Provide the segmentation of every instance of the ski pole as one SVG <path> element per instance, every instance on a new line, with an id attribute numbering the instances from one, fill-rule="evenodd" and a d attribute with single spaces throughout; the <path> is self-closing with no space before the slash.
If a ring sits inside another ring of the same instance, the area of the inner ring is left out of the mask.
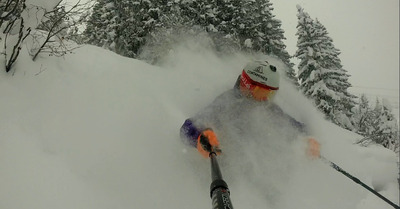
<path id="1" fill-rule="evenodd" d="M 227 183 L 223 180 L 222 175 L 216 158 L 216 154 L 213 150 L 209 155 L 211 162 L 211 172 L 212 182 L 210 186 L 210 194 L 212 201 L 212 208 L 215 209 L 233 209 L 233 207 L 230 198 L 230 191 L 229 191 Z"/>
<path id="2" fill-rule="evenodd" d="M 328 165 L 352 180 L 356 183 L 362 186 L 380 198 L 393 207 L 397 209 L 400 209 L 400 207 L 385 197 L 380 194 L 376 191 L 367 185 L 357 178 L 353 176 L 344 170 L 336 164 L 330 161 L 324 157 L 322 156 L 320 156 L 320 158 L 323 162 L 328 164 Z"/>

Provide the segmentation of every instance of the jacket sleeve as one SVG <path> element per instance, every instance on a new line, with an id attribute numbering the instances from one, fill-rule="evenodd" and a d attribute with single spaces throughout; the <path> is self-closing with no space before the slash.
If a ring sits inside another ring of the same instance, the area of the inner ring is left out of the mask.
<path id="1" fill-rule="evenodd" d="M 290 124 L 300 132 L 304 134 L 307 134 L 308 132 L 307 128 L 305 124 L 298 121 L 289 115 L 284 112 L 279 106 L 275 105 L 274 106 L 273 108 L 275 112 L 288 120 Z"/>
<path id="2" fill-rule="evenodd" d="M 201 132 L 207 128 L 211 128 L 217 130 L 221 124 L 219 116 L 224 109 L 227 109 L 227 105 L 231 102 L 234 97 L 234 88 L 223 93 L 217 97 L 214 101 L 192 117 L 188 119 L 186 119 L 180 129 L 180 134 L 181 138 L 185 144 L 197 147 L 197 141 L 198 137 L 201 133 Z"/>
<path id="3" fill-rule="evenodd" d="M 289 117 L 289 118 L 291 125 L 302 133 L 304 134 L 308 134 L 306 133 L 308 132 L 305 124 L 298 121 L 288 115 L 286 116 Z"/>

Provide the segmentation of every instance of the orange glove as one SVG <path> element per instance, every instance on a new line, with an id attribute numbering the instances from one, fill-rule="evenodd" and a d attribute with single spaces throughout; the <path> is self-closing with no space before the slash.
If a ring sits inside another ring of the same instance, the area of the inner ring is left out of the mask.
<path id="1" fill-rule="evenodd" d="M 320 146 L 319 142 L 318 142 L 313 138 L 308 138 L 307 143 L 308 143 L 307 150 L 307 152 L 306 150 L 308 156 L 309 156 L 313 159 L 321 157 L 320 156 Z"/>
<path id="2" fill-rule="evenodd" d="M 215 152 L 216 154 L 220 154 L 221 152 L 220 148 L 219 147 L 219 142 L 216 136 L 216 135 L 212 129 L 204 129 L 206 130 L 202 131 L 197 140 L 197 148 L 200 153 L 203 157 L 208 158 L 210 153 L 211 152 Z"/>

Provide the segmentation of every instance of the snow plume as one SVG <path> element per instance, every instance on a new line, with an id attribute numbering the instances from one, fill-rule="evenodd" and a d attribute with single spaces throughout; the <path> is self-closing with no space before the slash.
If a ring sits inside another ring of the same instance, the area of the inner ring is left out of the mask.
<path id="1" fill-rule="evenodd" d="M 220 35 L 216 33 L 212 34 L 206 32 L 200 27 L 196 27 L 181 25 L 176 25 L 169 29 L 163 28 L 157 29 L 146 38 L 146 43 L 139 52 L 139 59 L 147 61 L 149 63 L 161 65 L 169 60 L 179 56 L 174 53 L 179 53 L 179 50 L 188 50 L 200 54 L 209 53 L 221 55 L 223 56 L 235 54 L 237 50 L 236 45 L 226 37 Z"/>
<path id="2" fill-rule="evenodd" d="M 224 172 L 227 182 L 237 182 L 230 185 L 232 191 L 240 191 L 239 193 L 233 192 L 235 207 L 247 207 L 252 206 L 257 207 L 261 205 L 265 208 L 280 208 L 281 203 L 285 201 L 284 194 L 287 183 L 295 166 L 293 159 L 304 158 L 303 145 L 293 142 L 301 139 L 297 137 L 296 132 L 289 124 L 281 123 L 273 118 L 265 110 L 263 106 L 250 110 L 245 110 L 248 120 L 244 121 L 230 120 L 222 121 L 227 129 L 219 136 L 225 157 L 221 158 L 220 163 L 224 168 Z M 186 118 L 190 117 L 212 102 L 216 96 L 232 88 L 237 78 L 246 62 L 253 59 L 267 59 L 273 64 L 279 66 L 283 63 L 271 57 L 249 57 L 245 55 L 238 54 L 233 57 L 219 57 L 211 50 L 199 45 L 195 47 L 182 44 L 174 48 L 174 54 L 166 59 L 162 68 L 188 73 L 191 77 L 180 76 L 182 82 L 192 81 L 187 87 L 192 93 L 186 96 L 189 110 L 185 114 Z M 208 176 L 204 177 L 203 171 L 199 171 L 197 178 L 201 179 L 204 185 L 209 183 Z M 194 164 L 190 169 L 198 169 L 198 161 L 188 160 Z M 278 93 L 277 97 L 281 100 L 288 97 Z M 243 195 L 251 191 L 255 196 L 251 196 Z M 242 124 L 238 128 L 237 123 Z"/>
<path id="3" fill-rule="evenodd" d="M 84 46 L 63 58 L 45 57 L 33 62 L 23 53 L 14 76 L 0 71 L 0 171 L 0 209 L 76 208 L 95 209 L 118 208 L 211 208 L 209 189 L 211 181 L 209 160 L 202 158 L 194 148 L 185 146 L 179 138 L 179 129 L 185 119 L 192 116 L 213 101 L 215 97 L 233 86 L 244 65 L 251 57 L 239 54 L 222 57 L 196 43 L 189 46 L 185 45 L 175 46 L 173 56 L 166 57 L 161 66 L 153 66 L 141 61 L 127 58 L 97 47 Z M 274 121 L 261 107 L 247 111 L 248 123 L 241 127 L 247 134 L 240 136 L 240 130 L 231 125 L 226 135 L 219 135 L 223 154 L 218 158 L 222 173 L 231 190 L 231 199 L 235 208 L 272 208 L 277 209 L 292 208 L 305 209 L 314 208 L 335 209 L 340 208 L 373 209 L 387 209 L 391 207 L 320 161 L 308 159 L 305 154 L 305 144 L 302 137 L 292 137 L 296 133 L 285 124 Z M 385 196 L 397 203 L 399 195 L 395 154 L 379 146 L 361 147 L 353 144 L 360 136 L 340 128 L 324 120 L 301 94 L 283 80 L 275 101 L 289 114 L 308 125 L 311 133 L 322 145 L 323 155 L 366 183 L 375 187 Z"/>
<path id="4" fill-rule="evenodd" d="M 320 162 L 309 161 L 305 155 L 305 145 L 304 140 L 306 136 L 298 135 L 290 125 L 274 121 L 263 108 L 255 108 L 247 113 L 249 119 L 239 129 L 232 124 L 220 139 L 224 152 L 224 156 L 220 161 L 227 182 L 231 182 L 232 198 L 236 207 L 253 207 L 262 206 L 266 208 L 284 208 L 293 207 L 308 208 L 312 207 L 335 208 L 338 200 L 348 198 L 350 192 L 352 197 L 343 204 L 344 208 L 364 207 L 365 205 L 358 206 L 358 199 L 363 198 L 357 185 L 348 186 L 347 178 L 336 174 L 332 169 Z M 286 65 L 280 60 L 274 57 L 258 55 L 252 57 L 241 54 L 220 58 L 214 51 L 200 45 L 190 46 L 183 44 L 175 47 L 173 56 L 166 58 L 162 68 L 184 72 L 191 74 L 189 78 L 181 77 L 183 82 L 193 81 L 187 86 L 194 90 L 188 100 L 189 111 L 185 113 L 186 118 L 191 117 L 207 105 L 211 103 L 216 96 L 232 87 L 243 66 L 247 61 L 255 59 L 263 59 L 278 67 L 282 79 L 280 89 L 275 98 L 275 102 L 287 113 L 298 120 L 306 124 L 309 133 L 322 144 L 322 153 L 328 158 L 340 162 L 348 161 L 353 151 L 352 144 L 362 137 L 349 131 L 344 130 L 325 120 L 323 114 L 317 110 L 314 104 L 300 93 L 284 76 Z M 390 171 L 391 175 L 374 174 L 373 181 L 382 183 L 379 187 L 390 185 L 390 179 L 396 179 L 396 173 L 395 160 L 389 163 L 383 163 L 381 170 Z M 356 158 L 353 162 L 343 163 L 347 169 L 362 158 Z M 346 187 L 349 193 L 336 192 L 332 195 L 331 188 L 338 191 Z M 208 180 L 201 172 L 198 176 L 206 185 Z M 326 193 L 330 197 L 319 197 L 318 192 Z M 194 160 L 192 169 L 196 169 L 198 161 Z M 235 123 L 235 120 L 227 120 L 223 123 Z M 330 180 L 338 183 L 333 186 L 329 184 Z M 324 203 L 319 204 L 318 198 L 322 198 Z M 297 204 L 291 205 L 294 199 L 298 200 Z M 251 196 L 242 194 L 251 192 Z M 302 199 L 298 201 L 301 192 Z M 361 170 L 366 168 L 356 167 Z M 239 195 L 234 191 L 240 191 Z M 377 203 L 381 206 L 385 204 Z"/>

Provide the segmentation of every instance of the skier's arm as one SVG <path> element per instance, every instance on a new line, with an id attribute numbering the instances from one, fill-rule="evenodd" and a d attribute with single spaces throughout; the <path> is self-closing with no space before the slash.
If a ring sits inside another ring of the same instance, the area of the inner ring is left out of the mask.
<path id="1" fill-rule="evenodd" d="M 186 119 L 184 123 L 180 129 L 180 133 L 181 137 L 185 144 L 187 144 L 196 147 L 198 138 L 202 132 L 207 129 L 211 129 L 215 128 L 219 126 L 220 122 L 217 116 L 223 108 L 223 106 L 227 104 L 226 97 L 227 94 L 230 94 L 230 92 L 226 92 L 219 96 L 209 105 L 199 112 L 194 116 L 190 118 Z"/>
<path id="2" fill-rule="evenodd" d="M 308 134 L 307 132 L 308 132 L 305 124 L 300 122 L 288 115 L 287 116 L 292 126 L 301 132 L 301 133 Z"/>
<path id="3" fill-rule="evenodd" d="M 222 153 L 219 147 L 219 142 L 216 135 L 212 129 L 208 128 L 202 130 L 195 126 L 192 121 L 191 119 L 187 119 L 182 126 L 180 130 L 181 137 L 184 142 L 185 143 L 197 148 L 199 152 L 203 157 L 208 158 L 210 152 L 213 151 L 217 154 L 218 154 Z"/>
<path id="4" fill-rule="evenodd" d="M 279 114 L 283 117 L 287 119 L 293 127 L 297 129 L 300 132 L 307 135 L 308 133 L 308 132 L 307 128 L 305 124 L 298 121 L 289 115 L 284 112 L 279 106 L 275 105 L 274 104 L 273 109 L 274 111 Z"/>
<path id="5" fill-rule="evenodd" d="M 315 138 L 311 136 L 307 136 L 307 135 L 311 135 L 310 134 L 305 124 L 298 121 L 289 115 L 283 112 L 282 109 L 277 106 L 275 111 L 277 111 L 282 114 L 282 116 L 287 118 L 290 122 L 292 126 L 298 130 L 303 134 L 306 135 L 305 139 L 307 144 L 306 152 L 307 156 L 308 156 L 314 159 L 315 158 L 319 158 L 320 156 L 320 149 L 321 145 L 320 144 Z"/>

